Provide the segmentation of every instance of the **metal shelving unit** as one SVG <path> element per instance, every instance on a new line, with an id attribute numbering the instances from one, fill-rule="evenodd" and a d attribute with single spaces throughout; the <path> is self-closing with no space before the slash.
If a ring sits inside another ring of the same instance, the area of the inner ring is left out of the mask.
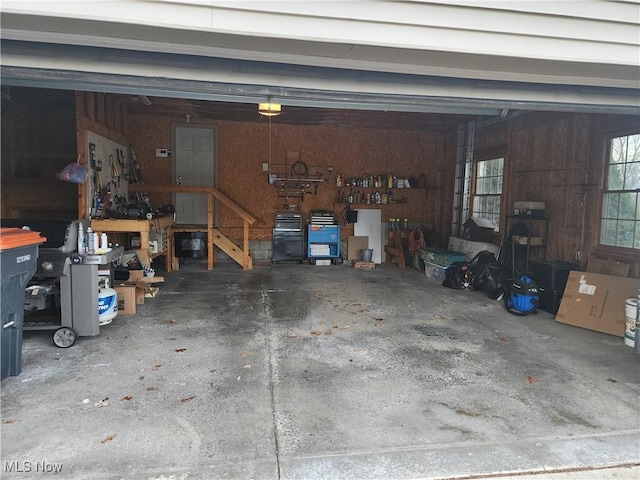
<path id="1" fill-rule="evenodd" d="M 523 265 L 524 269 L 523 275 L 528 274 L 532 251 L 536 250 L 540 252 L 538 260 L 546 261 L 546 256 L 548 240 L 549 221 L 549 217 L 535 217 L 531 215 L 505 215 L 505 234 L 510 235 L 506 247 L 510 248 L 512 273 L 515 277 L 516 265 L 516 252 L 520 251 L 524 251 L 525 257 Z M 511 235 L 510 229 L 519 223 L 526 228 L 527 235 Z M 532 238 L 541 238 L 541 244 L 532 244 Z M 534 235 L 534 229 L 539 233 Z M 521 242 L 524 237 L 524 243 Z"/>

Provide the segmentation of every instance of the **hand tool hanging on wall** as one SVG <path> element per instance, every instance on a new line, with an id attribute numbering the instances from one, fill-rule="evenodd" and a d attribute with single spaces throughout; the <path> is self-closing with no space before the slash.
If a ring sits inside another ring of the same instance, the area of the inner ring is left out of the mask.
<path id="1" fill-rule="evenodd" d="M 132 146 L 130 146 L 129 174 L 131 183 L 142 184 L 142 181 L 139 163 L 138 163 L 136 154 Z M 150 199 L 147 192 L 137 192 L 136 197 L 139 204 L 143 204 L 147 207 L 149 211 L 153 211 L 151 204 Z"/>
<path id="2" fill-rule="evenodd" d="M 98 181 L 96 167 L 96 156 L 95 152 L 96 148 L 95 144 L 89 142 L 89 148 L 88 157 L 89 165 L 91 169 L 92 181 L 90 194 L 91 202 L 91 215 L 95 217 L 98 215 L 99 201 L 99 194 Z"/>

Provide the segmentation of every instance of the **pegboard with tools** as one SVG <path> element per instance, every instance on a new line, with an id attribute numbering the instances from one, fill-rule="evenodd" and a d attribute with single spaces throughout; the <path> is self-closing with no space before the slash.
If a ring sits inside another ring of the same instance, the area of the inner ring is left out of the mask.
<path id="1" fill-rule="evenodd" d="M 89 175 L 89 179 L 86 183 L 89 214 L 90 218 L 124 218 L 127 214 L 129 173 L 129 164 L 127 147 L 87 130 L 87 144 Z"/>

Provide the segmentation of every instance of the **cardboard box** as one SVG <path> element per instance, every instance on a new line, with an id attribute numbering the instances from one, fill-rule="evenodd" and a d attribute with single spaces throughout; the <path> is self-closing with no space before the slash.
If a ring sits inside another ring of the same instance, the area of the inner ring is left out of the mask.
<path id="1" fill-rule="evenodd" d="M 148 277 L 144 276 L 144 270 L 129 270 L 129 282 L 155 283 L 164 283 L 164 277 L 160 276 Z"/>
<path id="2" fill-rule="evenodd" d="M 361 249 L 368 249 L 368 236 L 351 236 L 347 238 L 347 261 L 357 261 L 361 260 Z"/>
<path id="3" fill-rule="evenodd" d="M 556 321 L 563 323 L 617 336 L 623 337 L 625 332 L 625 300 L 637 297 L 640 280 L 636 279 L 587 272 L 571 271 L 565 288 L 560 307 L 556 316 Z"/>
<path id="4" fill-rule="evenodd" d="M 118 315 L 132 315 L 136 314 L 137 309 L 136 308 L 136 285 L 118 285 L 114 287 L 117 293 L 118 309 Z"/>
<path id="5" fill-rule="evenodd" d="M 542 237 L 535 237 L 519 236 L 515 236 L 514 234 L 513 238 L 516 243 L 520 245 L 525 245 L 526 247 L 528 240 L 530 246 L 542 246 L 543 244 Z"/>
<path id="6" fill-rule="evenodd" d="M 586 270 L 589 272 L 625 277 L 629 276 L 630 265 L 625 263 L 590 257 L 588 261 Z"/>
<path id="7" fill-rule="evenodd" d="M 136 305 L 142 305 L 145 303 L 146 291 L 143 289 L 136 286 L 135 291 L 135 295 Z"/>
<path id="8" fill-rule="evenodd" d="M 151 287 L 149 291 L 145 291 L 143 296 L 145 297 L 143 298 L 155 298 L 159 292 L 159 287 Z"/>

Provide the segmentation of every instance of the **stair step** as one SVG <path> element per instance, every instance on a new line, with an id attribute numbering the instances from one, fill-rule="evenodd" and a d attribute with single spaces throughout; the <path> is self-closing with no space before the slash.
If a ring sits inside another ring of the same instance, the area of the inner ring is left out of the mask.
<path id="1" fill-rule="evenodd" d="M 231 240 L 215 228 L 213 231 L 213 243 L 228 255 L 236 262 L 244 268 L 244 251 Z M 252 269 L 252 259 L 249 254 L 247 269 Z"/>

